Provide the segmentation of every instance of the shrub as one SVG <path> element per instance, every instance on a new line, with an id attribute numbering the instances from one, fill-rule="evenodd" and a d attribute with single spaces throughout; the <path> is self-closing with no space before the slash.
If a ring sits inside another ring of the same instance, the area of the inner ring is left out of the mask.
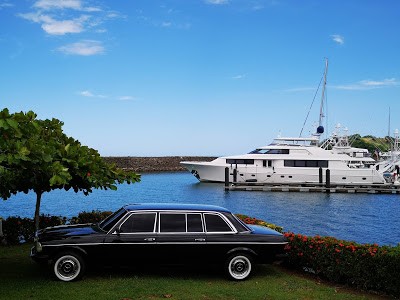
<path id="1" fill-rule="evenodd" d="M 330 237 L 308 237 L 304 235 L 291 233 L 285 233 L 289 243 L 286 245 L 285 249 L 288 255 L 286 262 L 287 266 L 305 270 L 334 282 L 352 285 L 365 290 L 383 291 L 396 296 L 400 296 L 400 278 L 398 275 L 400 268 L 400 243 L 397 247 L 385 246 L 379 246 L 376 244 L 358 244 L 354 242 L 345 241 Z"/>
<path id="2" fill-rule="evenodd" d="M 90 212 L 83 212 L 79 213 L 77 217 L 72 217 L 70 220 L 70 224 L 80 224 L 93 223 L 97 223 L 101 221 L 113 213 L 110 211 L 102 211 L 94 210 Z"/>
<path id="3" fill-rule="evenodd" d="M 275 225 L 276 224 L 269 223 L 262 220 L 250 217 L 246 215 L 240 214 L 235 214 L 238 218 L 242 220 L 244 223 L 252 225 L 258 225 L 270 228 L 281 233 L 283 232 L 283 227 Z"/>
<path id="4" fill-rule="evenodd" d="M 34 233 L 34 223 L 33 219 L 27 218 L 22 218 L 18 216 L 13 216 L 3 220 L 3 227 L 4 237 L 7 244 L 17 244 L 30 241 L 33 241 Z M 42 228 L 56 226 L 65 224 L 67 219 L 64 217 L 46 215 L 42 214 L 39 218 L 39 227 Z"/>

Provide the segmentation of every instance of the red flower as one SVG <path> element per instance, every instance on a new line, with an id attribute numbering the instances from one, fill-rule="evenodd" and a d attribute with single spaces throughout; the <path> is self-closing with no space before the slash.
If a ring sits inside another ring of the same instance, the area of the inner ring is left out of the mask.
<path id="1" fill-rule="evenodd" d="M 87 174 L 87 177 L 90 177 L 91 175 L 91 173 L 89 171 Z"/>

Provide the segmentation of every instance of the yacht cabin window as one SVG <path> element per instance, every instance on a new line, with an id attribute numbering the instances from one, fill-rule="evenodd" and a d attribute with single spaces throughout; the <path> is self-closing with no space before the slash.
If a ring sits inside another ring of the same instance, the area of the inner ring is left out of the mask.
<path id="1" fill-rule="evenodd" d="M 328 161 L 324 160 L 284 160 L 284 166 L 287 167 L 306 167 L 317 168 L 321 167 L 324 168 L 328 168 Z"/>
<path id="2" fill-rule="evenodd" d="M 226 159 L 226 163 L 229 164 L 243 164 L 250 165 L 254 164 L 254 159 Z"/>
<path id="3" fill-rule="evenodd" d="M 248 153 L 250 154 L 289 154 L 289 149 L 256 149 L 250 152 Z"/>
<path id="4" fill-rule="evenodd" d="M 266 166 L 271 167 L 272 165 L 272 160 L 263 160 L 263 167 L 268 167 Z"/>

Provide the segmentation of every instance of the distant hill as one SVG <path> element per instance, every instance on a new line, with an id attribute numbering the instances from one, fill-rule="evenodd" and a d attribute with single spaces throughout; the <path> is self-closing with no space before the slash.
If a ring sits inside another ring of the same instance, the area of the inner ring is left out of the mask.
<path id="1" fill-rule="evenodd" d="M 377 149 L 378 152 L 384 152 L 389 151 L 393 142 L 394 141 L 392 137 L 387 136 L 383 138 L 376 137 L 369 135 L 362 137 L 358 134 L 355 134 L 348 137 L 351 144 L 353 147 L 362 148 L 368 149 L 370 153 L 374 153 Z"/>

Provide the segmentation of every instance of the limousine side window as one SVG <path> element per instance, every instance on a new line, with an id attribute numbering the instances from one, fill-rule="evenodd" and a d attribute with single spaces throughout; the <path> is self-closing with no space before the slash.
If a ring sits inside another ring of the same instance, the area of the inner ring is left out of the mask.
<path id="1" fill-rule="evenodd" d="M 199 232 L 203 232 L 203 229 L 201 215 L 200 213 L 160 213 L 160 230 L 159 228 L 160 233 L 172 233 Z"/>
<path id="2" fill-rule="evenodd" d="M 123 233 L 145 233 L 154 232 L 156 213 L 134 213 L 129 216 L 129 217 L 120 227 L 120 232 Z"/>
<path id="3" fill-rule="evenodd" d="M 191 214 L 187 214 L 187 232 L 202 232 L 204 231 L 203 228 L 201 214 L 199 213 L 195 213 Z"/>
<path id="4" fill-rule="evenodd" d="M 205 216 L 206 229 L 208 233 L 213 232 L 232 232 L 231 228 L 222 217 L 216 214 L 207 214 L 209 213 L 203 215 Z"/>
<path id="5" fill-rule="evenodd" d="M 180 232 L 186 232 L 186 223 L 185 214 L 162 213 L 161 213 L 160 214 L 160 232 L 173 232 L 171 233 Z"/>
<path id="6" fill-rule="evenodd" d="M 99 223 L 99 227 L 103 230 L 107 232 L 116 225 L 126 212 L 127 211 L 123 208 L 120 209 L 111 215 L 109 216 L 101 222 Z"/>

